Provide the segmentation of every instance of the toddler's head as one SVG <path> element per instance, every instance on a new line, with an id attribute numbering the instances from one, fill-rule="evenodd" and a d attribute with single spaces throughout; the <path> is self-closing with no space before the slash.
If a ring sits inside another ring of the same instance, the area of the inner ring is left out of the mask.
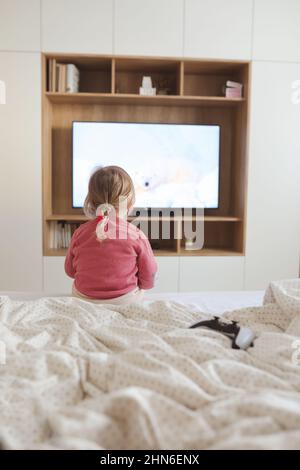
<path id="1" fill-rule="evenodd" d="M 117 215 L 124 216 L 123 211 L 128 212 L 135 202 L 135 192 L 132 180 L 128 173 L 123 169 L 117 166 L 108 166 L 98 168 L 91 176 L 89 181 L 88 192 L 84 204 L 84 211 L 87 216 L 91 218 L 98 216 L 107 216 L 111 208 L 115 210 Z"/>

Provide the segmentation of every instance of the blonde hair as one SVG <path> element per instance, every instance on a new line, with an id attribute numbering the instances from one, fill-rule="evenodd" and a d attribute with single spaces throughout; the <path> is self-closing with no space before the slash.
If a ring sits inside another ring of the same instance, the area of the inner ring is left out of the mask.
<path id="1" fill-rule="evenodd" d="M 84 212 L 90 219 L 99 216 L 103 218 L 98 222 L 96 230 L 98 240 L 102 240 L 107 237 L 104 233 L 108 220 L 109 211 L 113 208 L 117 213 L 119 209 L 120 201 L 126 199 L 127 203 L 127 209 L 135 204 L 135 192 L 132 180 L 128 173 L 120 167 L 116 166 L 107 166 L 103 167 L 97 168 L 91 176 L 89 181 L 88 192 L 84 204 Z"/>

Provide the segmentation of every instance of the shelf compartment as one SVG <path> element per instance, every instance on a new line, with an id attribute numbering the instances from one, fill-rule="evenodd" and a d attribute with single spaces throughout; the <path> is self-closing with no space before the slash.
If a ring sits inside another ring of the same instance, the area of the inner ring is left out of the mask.
<path id="1" fill-rule="evenodd" d="M 112 89 L 112 58 L 87 57 L 67 56 L 64 55 L 55 57 L 57 63 L 62 64 L 74 64 L 78 68 L 80 73 L 79 84 L 79 93 L 111 93 Z M 57 92 L 53 92 L 53 94 L 61 94 Z M 52 58 L 48 57 L 48 61 Z M 72 93 L 66 93 L 70 95 Z"/>
<path id="2" fill-rule="evenodd" d="M 183 92 L 184 96 L 203 96 L 224 97 L 223 91 L 223 87 L 226 83 L 227 80 L 242 82 L 242 71 L 247 65 L 240 64 L 216 63 L 202 63 L 189 61 L 184 63 L 184 90 Z"/>
<path id="3" fill-rule="evenodd" d="M 150 59 L 116 58 L 115 63 L 115 88 L 114 92 L 117 94 L 139 94 L 139 89 L 142 85 L 142 80 L 143 76 L 150 76 L 152 80 L 152 86 L 156 88 L 157 96 L 180 95 L 180 61 L 176 60 Z"/>
<path id="4" fill-rule="evenodd" d="M 196 250 L 185 250 L 185 239 L 186 231 L 182 222 L 182 236 L 179 249 L 180 255 L 201 256 L 209 255 L 209 253 L 217 251 L 220 256 L 229 253 L 243 254 L 243 247 L 239 242 L 240 238 L 239 237 L 241 228 L 243 225 L 241 220 L 236 220 L 236 223 L 231 223 L 225 220 L 219 221 L 215 221 L 215 223 L 211 223 L 211 221 L 206 219 L 204 223 L 204 244 L 202 249 Z M 196 221 L 193 220 L 191 229 L 195 232 L 196 228 Z"/>

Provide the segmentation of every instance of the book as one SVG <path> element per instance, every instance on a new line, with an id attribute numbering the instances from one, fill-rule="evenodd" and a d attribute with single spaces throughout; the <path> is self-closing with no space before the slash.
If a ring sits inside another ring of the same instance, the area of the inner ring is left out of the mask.
<path id="1" fill-rule="evenodd" d="M 243 85 L 240 83 L 228 80 L 226 83 L 226 87 L 235 88 L 242 89 Z"/>
<path id="2" fill-rule="evenodd" d="M 48 64 L 48 78 L 47 91 L 52 91 L 52 72 L 53 64 L 52 59 L 49 59 Z"/>
<path id="3" fill-rule="evenodd" d="M 54 59 L 52 59 L 52 72 L 51 77 L 52 75 L 51 90 L 49 91 L 54 92 L 56 91 L 56 60 Z"/>
<path id="4" fill-rule="evenodd" d="M 71 242 L 72 236 L 76 229 L 79 227 L 80 223 L 71 223 L 64 221 L 50 221 L 49 232 L 49 249 L 68 249 Z"/>
<path id="5" fill-rule="evenodd" d="M 55 231 L 55 222 L 50 222 L 49 237 L 49 247 L 50 249 L 54 249 L 55 247 L 54 239 Z"/>
<path id="6" fill-rule="evenodd" d="M 57 63 L 55 59 L 49 59 L 48 64 L 48 84 L 47 88 L 49 92 L 70 93 L 77 93 L 79 90 L 79 79 L 80 75 L 79 70 L 74 64 L 65 64 Z"/>
<path id="7" fill-rule="evenodd" d="M 242 96 L 242 94 L 241 89 L 233 88 L 226 88 L 225 93 L 225 97 L 228 98 L 241 98 Z"/>
<path id="8" fill-rule="evenodd" d="M 48 66 L 48 91 L 53 92 L 55 91 L 56 87 L 56 60 L 54 59 L 49 59 Z"/>
<path id="9" fill-rule="evenodd" d="M 67 72 L 66 68 L 66 64 L 63 64 L 62 69 L 62 85 L 63 91 L 65 94 L 66 90 L 66 72 Z"/>
<path id="10" fill-rule="evenodd" d="M 56 80 L 56 90 L 54 91 L 61 92 L 61 64 L 57 64 L 56 67 L 57 74 L 56 77 L 57 77 Z"/>
<path id="11" fill-rule="evenodd" d="M 228 80 L 227 82 L 226 80 L 226 85 L 223 86 L 223 94 L 224 94 L 226 98 L 240 98 L 242 97 L 242 93 L 243 85 L 240 83 Z"/>
<path id="12" fill-rule="evenodd" d="M 66 92 L 71 93 L 77 93 L 79 90 L 79 71 L 77 67 L 73 64 L 67 64 L 66 69 Z"/>
<path id="13" fill-rule="evenodd" d="M 58 82 L 57 91 L 60 93 L 65 93 L 66 91 L 66 64 L 57 64 L 58 76 Z"/>

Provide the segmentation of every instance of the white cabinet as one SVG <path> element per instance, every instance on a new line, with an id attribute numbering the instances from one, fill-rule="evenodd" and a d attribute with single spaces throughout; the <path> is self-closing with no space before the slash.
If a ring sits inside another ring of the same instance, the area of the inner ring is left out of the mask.
<path id="1" fill-rule="evenodd" d="M 41 187 L 41 79 L 40 74 L 41 66 L 39 53 L 0 52 L 0 80 L 6 84 L 6 104 L 0 104 L 0 188 L 1 192 L 0 203 L 1 224 L 0 237 L 0 290 L 38 291 L 42 289 L 42 228 Z"/>
<path id="2" fill-rule="evenodd" d="M 293 91 L 292 86 L 294 80 L 300 77 L 300 64 L 261 62 L 255 62 L 252 68 L 252 77 L 250 133 L 250 143 L 247 222 L 245 283 L 246 289 L 262 289 L 272 280 L 286 278 L 299 277 L 300 236 L 300 104 L 293 104 L 292 95 Z"/>
<path id="3" fill-rule="evenodd" d="M 46 52 L 64 52 L 85 53 L 112 54 L 113 22 L 113 2 L 109 0 L 42 0 L 42 50 Z"/>
<path id="4" fill-rule="evenodd" d="M 40 0 L 0 0 L 0 50 L 4 50 L 8 51 L 12 50 L 19 51 L 40 51 Z"/>
<path id="5" fill-rule="evenodd" d="M 163 256 L 159 257 L 159 255 L 156 259 L 158 266 L 158 272 L 156 281 L 155 288 L 150 291 L 152 292 L 178 292 L 179 270 L 179 257 L 175 256 Z"/>
<path id="6" fill-rule="evenodd" d="M 297 61 L 300 61 L 300 4 L 300 0 L 256 0 L 255 3 L 253 37 L 254 35 L 253 50 L 253 58 L 259 60 Z"/>
<path id="7" fill-rule="evenodd" d="M 58 257 L 44 257 L 44 290 L 45 294 L 70 295 L 72 290 L 73 279 L 69 278 L 65 273 L 64 267 L 65 257 L 60 256 Z"/>
<path id="8" fill-rule="evenodd" d="M 198 257 L 181 257 L 179 265 L 179 292 L 186 292 L 226 290 L 242 290 L 244 287 L 244 257 L 240 256 L 208 257 Z"/>
<path id="9" fill-rule="evenodd" d="M 71 293 L 73 280 L 66 275 L 64 269 L 64 257 L 44 257 L 44 289 L 45 293 L 54 294 L 52 293 L 68 295 Z M 179 258 L 177 257 L 155 257 L 158 264 L 158 274 L 155 288 L 151 292 L 178 292 Z"/>
<path id="10" fill-rule="evenodd" d="M 184 4 L 183 0 L 115 0 L 115 15 L 114 34 L 115 54 L 166 56 L 182 56 L 183 52 L 183 12 Z"/>
<path id="11" fill-rule="evenodd" d="M 252 16 L 253 0 L 186 0 L 185 5 L 184 30 L 184 57 L 235 59 L 242 59 L 246 60 L 251 58 L 252 31 Z"/>

